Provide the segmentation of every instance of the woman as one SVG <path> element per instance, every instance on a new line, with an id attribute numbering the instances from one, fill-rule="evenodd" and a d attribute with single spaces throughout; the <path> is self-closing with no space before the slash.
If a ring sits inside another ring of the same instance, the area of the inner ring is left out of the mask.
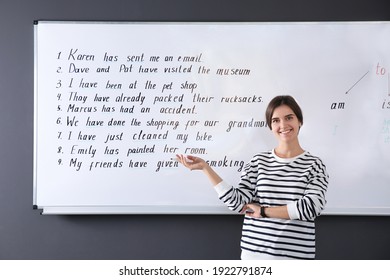
<path id="1" fill-rule="evenodd" d="M 203 159 L 192 156 L 177 155 L 178 160 L 185 166 L 191 170 L 201 170 L 207 175 L 221 199 L 231 210 L 245 213 L 241 242 L 241 259 L 315 259 L 315 218 L 320 215 L 326 203 L 325 197 L 328 183 L 328 176 L 325 166 L 319 158 L 304 150 L 299 144 L 298 135 L 303 122 L 302 111 L 292 96 L 276 96 L 269 104 L 266 110 L 266 121 L 278 141 L 278 145 L 273 150 L 256 154 L 245 167 L 237 187 L 233 187 L 223 180 Z"/>

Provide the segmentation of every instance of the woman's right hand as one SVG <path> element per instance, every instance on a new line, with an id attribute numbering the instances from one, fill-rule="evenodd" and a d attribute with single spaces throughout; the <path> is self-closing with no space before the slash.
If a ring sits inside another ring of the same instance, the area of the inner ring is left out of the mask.
<path id="1" fill-rule="evenodd" d="M 177 160 L 186 167 L 191 170 L 204 170 L 207 165 L 207 163 L 201 158 L 189 155 L 185 155 L 179 154 L 177 155 L 176 156 Z"/>
<path id="2" fill-rule="evenodd" d="M 179 154 L 177 155 L 176 156 L 177 160 L 190 170 L 201 170 L 206 174 L 213 186 L 215 186 L 221 182 L 222 182 L 222 178 L 212 169 L 206 161 L 201 158 L 189 155 L 188 156 L 180 154 Z"/>

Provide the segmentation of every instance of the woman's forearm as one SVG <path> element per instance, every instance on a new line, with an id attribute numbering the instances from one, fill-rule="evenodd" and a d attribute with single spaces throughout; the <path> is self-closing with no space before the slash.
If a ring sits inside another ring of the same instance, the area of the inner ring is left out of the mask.
<path id="1" fill-rule="evenodd" d="M 285 219 L 290 219 L 289 213 L 288 212 L 287 205 L 283 206 L 269 207 L 265 207 L 264 211 L 265 215 L 265 217 L 261 216 L 261 205 L 260 205 L 256 203 L 251 203 L 244 206 L 243 212 L 245 212 L 248 216 L 256 218 L 274 218 Z"/>
<path id="2" fill-rule="evenodd" d="M 200 170 L 204 172 L 204 173 L 208 178 L 212 184 L 213 186 L 218 185 L 221 181 L 222 183 L 222 178 L 212 169 L 206 161 L 201 158 L 193 156 L 190 155 L 186 156 L 179 154 L 177 155 L 176 156 L 178 161 L 180 162 L 186 167 L 191 170 Z"/>
<path id="3" fill-rule="evenodd" d="M 290 219 L 287 208 L 286 204 L 285 206 L 267 207 L 266 206 L 264 213 L 265 211 L 266 216 L 272 218 L 286 219 Z"/>
<path id="4" fill-rule="evenodd" d="M 203 170 L 204 173 L 208 178 L 214 187 L 215 186 L 219 184 L 219 183 L 223 181 L 221 177 L 207 164 Z"/>

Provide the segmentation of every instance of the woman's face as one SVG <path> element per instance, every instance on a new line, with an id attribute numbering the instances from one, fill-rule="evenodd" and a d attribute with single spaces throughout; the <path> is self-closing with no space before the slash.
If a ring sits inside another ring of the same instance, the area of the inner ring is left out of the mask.
<path id="1" fill-rule="evenodd" d="M 271 125 L 272 131 L 278 140 L 286 143 L 297 140 L 297 138 L 301 124 L 295 114 L 289 106 L 285 105 L 281 105 L 275 109 L 272 116 Z"/>

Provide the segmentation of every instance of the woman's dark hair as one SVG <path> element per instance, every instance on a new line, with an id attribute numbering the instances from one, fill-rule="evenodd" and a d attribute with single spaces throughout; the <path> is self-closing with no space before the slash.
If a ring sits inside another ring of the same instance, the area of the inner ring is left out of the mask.
<path id="1" fill-rule="evenodd" d="M 282 96 L 277 96 L 272 99 L 268 105 L 266 111 L 265 115 L 267 124 L 270 129 L 272 130 L 271 123 L 272 125 L 272 117 L 275 109 L 280 106 L 282 105 L 286 105 L 291 108 L 294 113 L 297 117 L 302 126 L 303 122 L 303 116 L 302 111 L 300 107 L 293 97 L 288 95 L 280 95 Z"/>

